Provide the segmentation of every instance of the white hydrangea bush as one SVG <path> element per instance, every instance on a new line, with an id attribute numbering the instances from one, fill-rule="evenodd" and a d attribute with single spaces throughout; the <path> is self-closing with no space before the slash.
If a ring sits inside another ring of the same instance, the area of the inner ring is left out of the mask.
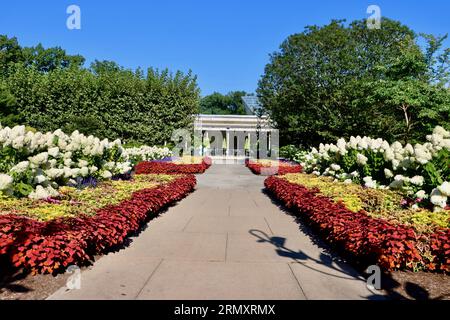
<path id="1" fill-rule="evenodd" d="M 28 131 L 24 126 L 0 128 L 0 195 L 7 196 L 27 196 L 34 199 L 42 199 L 58 195 L 58 187 L 70 184 L 75 184 L 77 178 L 94 178 L 100 180 L 109 179 L 117 175 L 129 173 L 134 168 L 129 156 L 135 151 L 127 151 L 123 148 L 120 140 L 110 141 L 106 139 L 102 140 L 91 135 L 87 136 L 76 131 L 69 135 L 59 130 L 45 133 Z M 142 147 L 142 153 L 149 158 L 151 153 L 155 156 L 160 153 L 165 154 L 166 150 L 158 151 L 149 147 Z"/>
<path id="2" fill-rule="evenodd" d="M 142 146 L 140 147 L 126 148 L 124 151 L 124 159 L 130 162 L 134 165 L 142 161 L 147 161 L 164 159 L 164 158 L 173 156 L 170 149 L 166 147 L 162 148 L 153 146 Z"/>
<path id="3" fill-rule="evenodd" d="M 417 203 L 425 203 L 429 201 L 439 210 L 446 207 L 450 198 L 450 132 L 439 126 L 434 129 L 432 134 L 426 137 L 426 143 L 413 145 L 409 144 L 403 145 L 399 142 L 390 143 L 382 139 L 375 139 L 368 137 L 351 137 L 348 142 L 344 139 L 339 139 L 336 144 L 320 144 L 319 148 L 314 148 L 307 154 L 302 156 L 302 164 L 306 172 L 314 174 L 333 177 L 338 181 L 349 183 L 353 182 L 362 184 L 369 188 L 394 189 L 402 192 Z"/>

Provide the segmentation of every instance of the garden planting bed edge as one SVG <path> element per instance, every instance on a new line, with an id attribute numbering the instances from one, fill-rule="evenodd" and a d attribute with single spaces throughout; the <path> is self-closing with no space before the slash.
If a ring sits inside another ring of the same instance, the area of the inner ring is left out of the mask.
<path id="1" fill-rule="evenodd" d="M 64 218 L 41 222 L 25 217 L 14 215 L 6 215 L 0 216 L 0 260 L 16 268 L 33 273 L 56 273 L 72 265 L 85 265 L 90 264 L 94 256 L 104 253 L 115 246 L 122 245 L 127 237 L 138 230 L 141 226 L 162 209 L 180 200 L 195 189 L 196 179 L 194 175 L 184 175 L 158 187 L 140 190 L 132 194 L 131 198 L 116 205 L 107 206 L 98 210 L 94 217 L 82 216 L 75 218 Z"/>
<path id="2" fill-rule="evenodd" d="M 353 212 L 346 208 L 344 204 L 335 202 L 326 196 L 318 195 L 319 189 L 309 189 L 281 178 L 272 176 L 265 179 L 265 189 L 296 215 L 300 216 L 329 243 L 364 264 L 376 264 L 386 270 L 415 270 L 417 266 L 428 271 L 435 271 L 450 272 L 450 229 L 437 230 L 426 239 L 416 234 L 413 228 L 405 225 L 394 225 L 385 220 L 370 217 L 363 211 Z M 428 259 L 420 254 L 424 245 L 428 245 L 434 258 Z"/>

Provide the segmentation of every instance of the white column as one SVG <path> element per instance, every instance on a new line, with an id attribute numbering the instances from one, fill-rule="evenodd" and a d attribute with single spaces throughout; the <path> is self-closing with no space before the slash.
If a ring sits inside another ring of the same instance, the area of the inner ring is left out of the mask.
<path id="1" fill-rule="evenodd" d="M 247 136 L 248 141 L 247 143 L 249 147 L 247 151 L 249 156 L 250 156 L 251 146 L 251 133 L 249 132 L 248 131 Z"/>
<path id="2" fill-rule="evenodd" d="M 229 130 L 226 131 L 226 136 L 227 148 L 226 155 L 229 156 L 230 154 L 230 137 Z"/>

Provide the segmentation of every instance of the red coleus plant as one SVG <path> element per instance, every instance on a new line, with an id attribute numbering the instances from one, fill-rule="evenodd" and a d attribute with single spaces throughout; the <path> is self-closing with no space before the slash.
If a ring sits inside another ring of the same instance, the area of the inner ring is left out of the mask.
<path id="1" fill-rule="evenodd" d="M 245 164 L 254 174 L 261 175 L 282 175 L 290 173 L 301 173 L 303 168 L 300 164 L 297 164 L 285 162 L 279 162 L 279 165 L 271 166 L 264 164 L 250 161 L 246 158 Z"/>
<path id="2" fill-rule="evenodd" d="M 209 157 L 205 157 L 200 164 L 176 164 L 171 162 L 157 161 L 149 161 L 141 162 L 135 166 L 135 174 L 191 174 L 204 173 L 211 165 L 211 160 Z"/>
<path id="3" fill-rule="evenodd" d="M 293 210 L 295 214 L 300 215 L 329 243 L 346 252 L 365 263 L 371 264 L 375 263 L 388 270 L 401 269 L 415 269 L 418 265 L 428 270 L 435 270 L 450 271 L 450 231 L 446 229 L 431 235 L 430 239 L 425 239 L 417 235 L 412 227 L 401 225 L 394 225 L 382 219 L 371 218 L 366 212 L 362 211 L 355 213 L 346 208 L 342 202 L 335 203 L 332 199 L 318 194 L 318 188 L 310 189 L 277 177 L 268 177 L 265 181 L 265 187 L 270 192 L 287 207 Z M 421 255 L 421 249 L 424 241 L 428 242 L 434 257 L 432 261 Z"/>
<path id="4" fill-rule="evenodd" d="M 192 175 L 185 175 L 159 187 L 141 190 L 134 193 L 131 198 L 118 204 L 105 207 L 99 210 L 95 216 L 83 216 L 75 218 L 67 218 L 57 219 L 47 222 L 39 222 L 28 218 L 12 215 L 0 216 L 0 256 L 6 257 L 13 266 L 37 273 L 54 273 L 72 264 L 82 265 L 91 262 L 94 255 L 103 253 L 112 247 L 122 244 L 127 236 L 136 231 L 150 216 L 155 214 L 164 207 L 176 201 L 180 200 L 193 190 L 196 184 L 196 178 Z"/>

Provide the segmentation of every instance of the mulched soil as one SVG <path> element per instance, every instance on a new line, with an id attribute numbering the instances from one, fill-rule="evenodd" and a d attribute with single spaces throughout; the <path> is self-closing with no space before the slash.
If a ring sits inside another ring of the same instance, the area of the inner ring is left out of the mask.
<path id="1" fill-rule="evenodd" d="M 1 276 L 0 283 L 0 300 L 40 300 L 45 299 L 61 287 L 65 285 L 67 280 L 70 276 L 70 274 L 60 274 L 56 276 L 50 275 L 25 275 L 17 272 L 11 273 Z"/>
<path id="2" fill-rule="evenodd" d="M 387 296 L 392 299 L 399 300 L 450 300 L 450 275 L 437 274 L 422 272 L 415 273 L 411 272 L 396 271 L 384 275 L 382 281 L 382 286 Z M 71 274 L 60 274 L 56 276 L 50 275 L 23 275 L 17 274 L 5 276 L 0 280 L 0 300 L 40 300 L 45 299 L 61 287 L 65 286 L 67 280 Z"/>
<path id="3" fill-rule="evenodd" d="M 398 300 L 450 300 L 450 275 L 422 272 L 396 271 L 385 275 L 382 279 L 382 287 L 390 298 Z"/>

